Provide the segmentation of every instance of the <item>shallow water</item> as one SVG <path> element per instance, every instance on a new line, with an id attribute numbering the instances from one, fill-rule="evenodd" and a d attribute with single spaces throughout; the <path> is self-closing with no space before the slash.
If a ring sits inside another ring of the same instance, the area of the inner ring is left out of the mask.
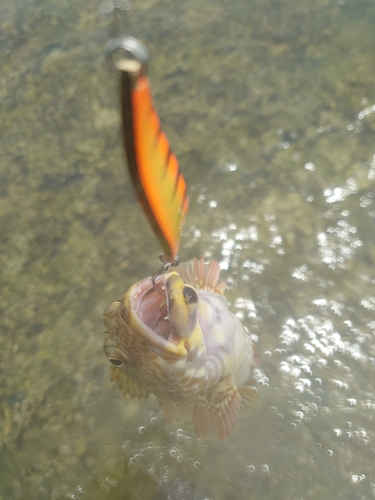
<path id="1" fill-rule="evenodd" d="M 138 403 L 125 400 L 116 388 L 109 389 L 109 365 L 102 351 L 102 310 L 133 283 L 156 272 L 159 248 L 136 203 L 124 167 L 119 134 L 115 75 L 108 70 L 103 57 L 109 22 L 98 15 L 98 3 L 91 1 L 19 1 L 0 4 L 1 129 L 0 188 L 1 239 L 0 426 L 0 499 L 224 499 L 366 499 L 375 498 L 375 244 L 375 68 L 373 60 L 375 7 L 372 1 L 284 0 L 196 2 L 134 1 L 131 16 L 133 33 L 146 43 L 152 55 L 150 76 L 157 108 L 189 186 L 190 209 L 180 256 L 183 260 L 202 255 L 219 259 L 228 283 L 227 298 L 256 341 L 262 361 L 256 373 L 261 403 L 242 418 L 228 441 L 204 443 L 197 439 L 190 425 L 167 425 L 154 400 Z"/>

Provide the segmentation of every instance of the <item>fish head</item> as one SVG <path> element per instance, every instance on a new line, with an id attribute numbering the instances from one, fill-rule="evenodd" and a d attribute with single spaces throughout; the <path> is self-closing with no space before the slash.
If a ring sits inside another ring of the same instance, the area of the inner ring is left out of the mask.
<path id="1" fill-rule="evenodd" d="M 132 367 L 143 364 L 150 358 L 155 359 L 155 354 L 166 361 L 172 362 L 186 357 L 195 346 L 197 342 L 202 346 L 202 334 L 197 320 L 198 294 L 194 287 L 182 279 L 177 272 L 173 271 L 169 273 L 162 274 L 153 279 L 147 278 L 133 285 L 124 296 L 122 300 L 114 302 L 104 310 L 104 321 L 109 335 L 104 344 L 104 350 L 108 360 L 116 367 Z"/>

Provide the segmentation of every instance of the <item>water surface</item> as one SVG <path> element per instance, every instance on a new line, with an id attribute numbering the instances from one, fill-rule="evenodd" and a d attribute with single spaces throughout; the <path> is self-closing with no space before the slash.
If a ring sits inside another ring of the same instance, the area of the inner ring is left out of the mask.
<path id="1" fill-rule="evenodd" d="M 287 0 L 175 2 L 168 0 L 134 1 L 131 16 L 133 31 L 151 51 L 150 75 L 157 108 L 189 186 L 190 210 L 180 256 L 184 261 L 194 256 L 218 259 L 228 284 L 227 298 L 256 341 L 262 361 L 255 373 L 261 400 L 251 413 L 244 415 L 228 441 L 204 443 L 196 438 L 191 425 L 168 426 L 155 401 L 133 402 L 124 399 L 116 388 L 109 389 L 109 365 L 102 351 L 102 310 L 135 282 L 156 272 L 159 248 L 135 200 L 125 171 L 120 141 L 116 78 L 103 61 L 109 21 L 99 17 L 97 1 L 9 1 L 0 6 L 1 127 L 0 190 L 1 327 L 0 343 L 0 499 L 211 499 L 366 499 L 375 498 L 375 243 L 375 128 L 374 3 L 365 0 L 298 2 Z"/>

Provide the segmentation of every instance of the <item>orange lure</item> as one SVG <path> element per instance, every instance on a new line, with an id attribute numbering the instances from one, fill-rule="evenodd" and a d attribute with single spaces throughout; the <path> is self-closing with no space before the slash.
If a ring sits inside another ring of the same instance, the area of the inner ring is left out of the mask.
<path id="1" fill-rule="evenodd" d="M 117 49 L 122 49 L 131 53 L 133 59 L 124 59 L 115 66 L 122 71 L 120 80 L 122 121 L 124 137 L 124 145 L 128 165 L 137 197 L 161 245 L 163 252 L 162 258 L 164 262 L 174 262 L 177 256 L 181 240 L 184 222 L 188 209 L 187 188 L 176 157 L 172 151 L 167 138 L 161 127 L 160 121 L 154 106 L 148 79 L 145 73 L 145 62 L 137 60 L 137 51 L 140 47 L 146 51 L 142 55 L 148 52 L 138 40 L 128 37 L 117 39 Z"/>

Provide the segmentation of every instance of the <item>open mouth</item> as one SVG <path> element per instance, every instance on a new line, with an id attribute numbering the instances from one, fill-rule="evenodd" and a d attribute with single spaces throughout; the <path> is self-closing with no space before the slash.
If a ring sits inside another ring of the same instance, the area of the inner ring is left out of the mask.
<path id="1" fill-rule="evenodd" d="M 174 330 L 168 318 L 168 303 L 165 285 L 168 275 L 161 275 L 156 278 L 156 286 L 155 288 L 150 280 L 145 280 L 139 293 L 134 298 L 134 309 L 137 314 L 140 321 L 151 330 L 153 334 L 168 341 L 176 344 L 180 341 L 180 337 Z"/>

